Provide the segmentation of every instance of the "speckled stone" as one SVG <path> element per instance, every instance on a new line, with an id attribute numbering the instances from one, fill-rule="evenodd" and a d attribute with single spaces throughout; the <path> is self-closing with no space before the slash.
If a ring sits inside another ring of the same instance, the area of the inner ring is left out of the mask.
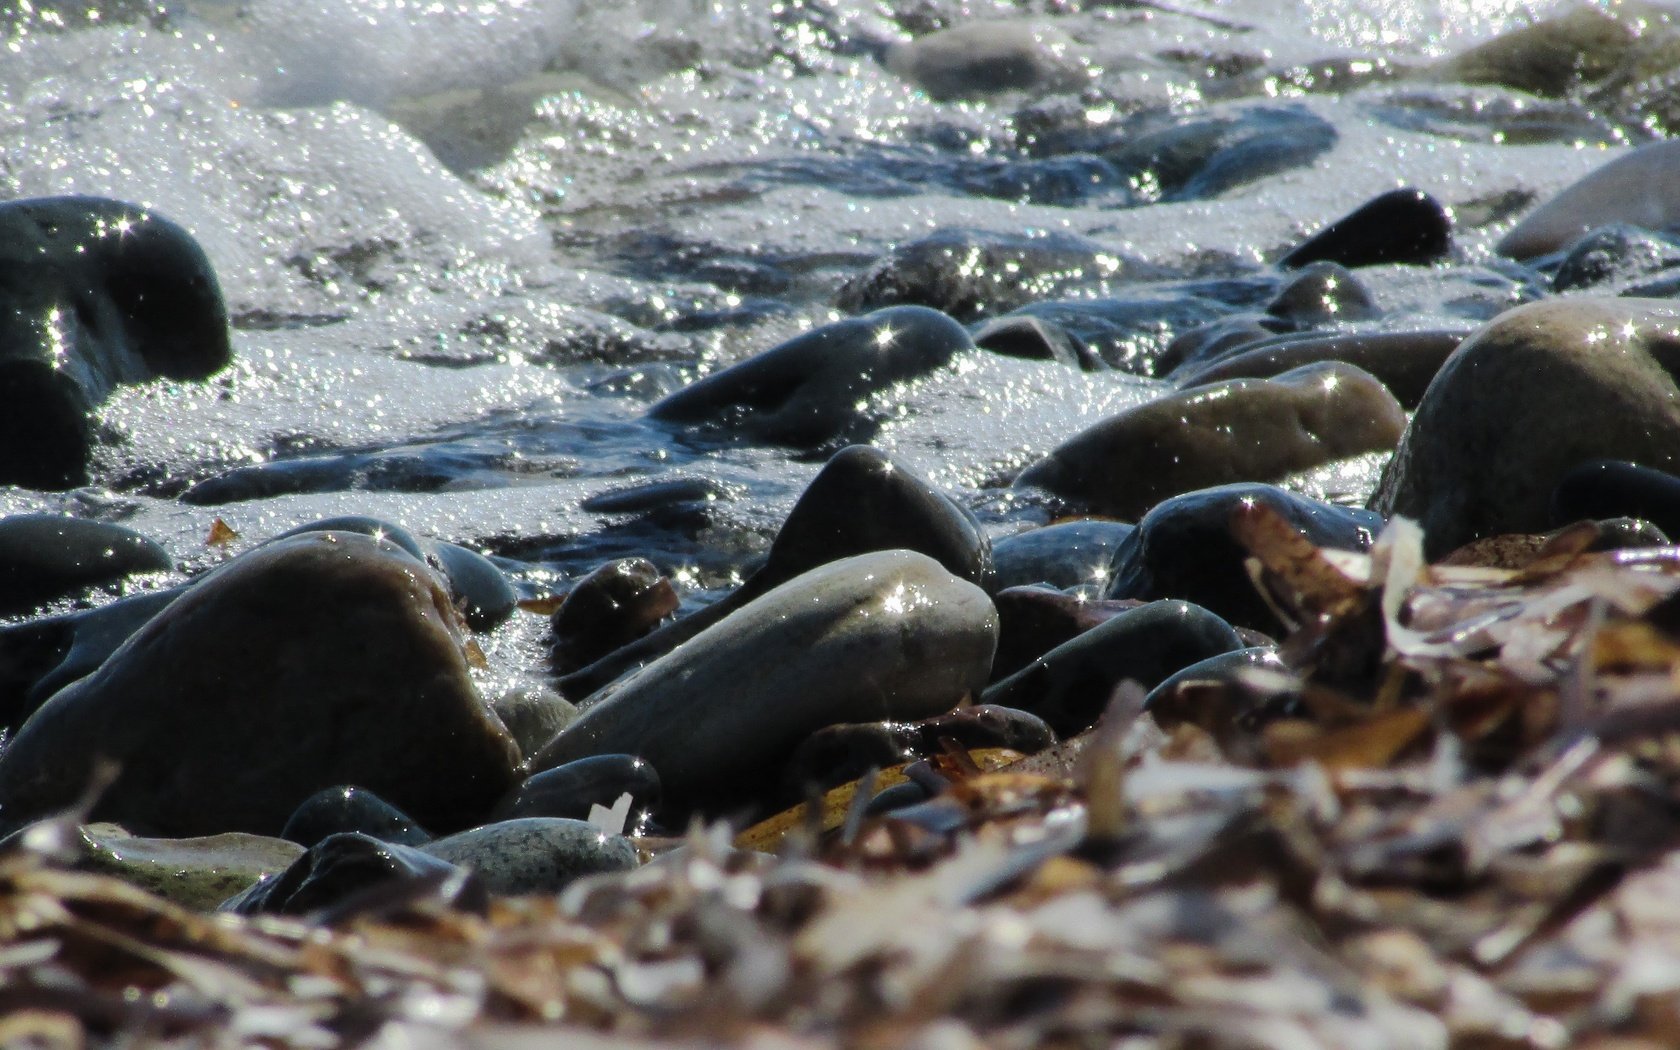
<path id="1" fill-rule="evenodd" d="M 503 821 L 464 831 L 421 847 L 430 856 L 475 872 L 491 893 L 510 895 L 558 892 L 577 879 L 589 875 L 635 869 L 638 861 L 634 845 L 623 835 L 609 835 L 586 821 L 547 817 L 530 817 Z"/>

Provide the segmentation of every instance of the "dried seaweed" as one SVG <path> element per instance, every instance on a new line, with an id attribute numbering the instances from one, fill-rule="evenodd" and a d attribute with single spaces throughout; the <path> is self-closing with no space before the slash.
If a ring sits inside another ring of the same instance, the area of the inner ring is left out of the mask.
<path id="1" fill-rule="evenodd" d="M 480 914 L 456 907 L 440 886 L 305 920 L 245 919 L 191 913 L 110 878 L 67 870 L 51 823 L 34 829 L 0 857 L 0 1045 L 335 1046 L 1173 1047 L 1657 1047 L 1680 1045 L 1680 555 L 1589 551 L 1580 536 L 1489 544 L 1428 566 L 1415 529 L 1396 521 L 1367 556 L 1311 549 L 1253 508 L 1240 525 L 1256 579 L 1296 630 L 1282 647 L 1294 708 L 1261 724 L 1157 726 L 1126 686 L 1098 729 L 1042 755 L 1003 764 L 950 750 L 913 775 L 944 790 L 920 805 L 868 817 L 864 803 L 896 770 L 745 833 L 698 825 L 635 872 L 580 882 L 559 898 L 496 898 Z"/>

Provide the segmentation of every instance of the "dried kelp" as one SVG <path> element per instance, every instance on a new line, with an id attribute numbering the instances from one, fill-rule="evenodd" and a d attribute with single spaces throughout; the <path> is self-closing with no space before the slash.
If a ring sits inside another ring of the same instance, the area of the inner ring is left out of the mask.
<path id="1" fill-rule="evenodd" d="M 360 900 L 312 920 L 239 919 L 188 912 L 109 878 L 66 870 L 55 843 L 74 832 L 74 819 L 36 827 L 0 858 L 0 1045 L 339 1046 L 1175 1047 L 1658 1047 L 1680 1045 L 1680 550 L 1591 552 L 1579 536 L 1493 545 L 1427 566 L 1415 528 L 1396 521 L 1367 555 L 1315 550 L 1254 507 L 1237 522 L 1256 581 L 1294 631 L 1281 648 L 1285 666 L 1198 687 L 1206 717 L 1157 726 L 1135 688 L 1123 687 L 1099 728 L 1043 754 L 999 766 L 952 749 L 914 774 L 939 792 L 919 804 L 868 817 L 870 792 L 902 775 L 875 777 L 745 833 L 699 825 L 633 873 L 579 882 L 559 898 L 496 899 L 478 912 L 455 905 L 449 886 L 428 884 Z"/>

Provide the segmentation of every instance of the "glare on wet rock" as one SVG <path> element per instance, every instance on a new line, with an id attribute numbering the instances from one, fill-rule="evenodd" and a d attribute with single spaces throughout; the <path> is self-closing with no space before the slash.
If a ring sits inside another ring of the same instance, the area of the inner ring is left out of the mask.
<path id="1" fill-rule="evenodd" d="M 1500 253 L 1525 260 L 1564 248 L 1593 229 L 1615 223 L 1625 223 L 1654 230 L 1673 225 L 1680 217 L 1680 191 L 1668 176 L 1680 157 L 1680 141 L 1657 141 L 1615 157 L 1525 215 L 1495 246 Z"/>
<path id="2" fill-rule="evenodd" d="M 173 560 L 159 544 L 132 530 L 116 524 L 57 515 L 25 514 L 0 518 L 0 616 L 25 612 L 49 600 L 78 593 L 86 588 L 114 582 L 135 573 L 168 571 L 173 568 Z"/>

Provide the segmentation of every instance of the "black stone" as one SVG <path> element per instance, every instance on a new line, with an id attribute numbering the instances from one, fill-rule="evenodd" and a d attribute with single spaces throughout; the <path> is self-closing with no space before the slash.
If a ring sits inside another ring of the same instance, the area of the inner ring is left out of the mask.
<path id="1" fill-rule="evenodd" d="M 447 885 L 460 880 L 459 892 L 451 903 L 466 910 L 481 911 L 488 905 L 488 894 L 479 880 L 463 869 L 407 845 L 386 842 L 360 832 L 343 832 L 326 836 L 279 874 L 256 884 L 222 904 L 219 910 L 244 915 L 268 914 L 303 915 L 346 906 L 359 898 L 385 893 L 391 898 L 398 898 L 403 885 Z"/>
<path id="2" fill-rule="evenodd" d="M 1445 208 L 1429 194 L 1412 187 L 1385 192 L 1317 232 L 1285 255 L 1278 263 L 1283 268 L 1297 268 L 1321 261 L 1332 262 L 1349 268 L 1390 263 L 1427 265 L 1445 257 L 1451 249 L 1451 219 Z"/>
<path id="3" fill-rule="evenodd" d="M 1637 518 L 1649 522 L 1668 536 L 1680 535 L 1680 477 L 1626 461 L 1596 460 L 1584 463 L 1568 472 L 1561 478 L 1552 496 L 1551 515 L 1553 524 L 1560 526 L 1584 519 Z"/>
<path id="4" fill-rule="evenodd" d="M 822 326 L 702 379 L 656 403 L 648 412 L 652 418 L 679 424 L 703 425 L 724 435 L 795 447 L 815 447 L 850 436 L 865 436 L 875 425 L 856 406 L 872 394 L 932 372 L 975 346 L 965 329 L 946 314 L 920 306 L 902 306 Z"/>
<path id="5" fill-rule="evenodd" d="M 1116 686 L 1130 679 L 1148 689 L 1183 668 L 1213 655 L 1241 648 L 1243 643 L 1231 625 L 1206 609 L 1184 601 L 1158 601 L 1119 614 L 1048 653 L 1014 675 L 987 688 L 981 695 L 982 703 L 1021 708 L 1042 717 L 1060 737 L 1073 736 L 1092 725 L 1104 711 Z"/>
<path id="6" fill-rule="evenodd" d="M 49 514 L 20 514 L 0 519 L 0 616 L 26 612 L 48 601 L 119 580 L 134 573 L 169 570 L 174 566 L 167 552 L 154 541 L 121 525 Z"/>
<path id="7" fill-rule="evenodd" d="M 650 561 L 639 557 L 612 561 L 591 571 L 570 590 L 551 618 L 552 637 L 551 662 L 555 672 L 564 675 L 580 669 L 653 631 L 665 617 L 676 611 L 680 600 L 674 588 Z"/>
<path id="8" fill-rule="evenodd" d="M 1247 553 L 1233 539 L 1229 525 L 1233 511 L 1242 502 L 1255 502 L 1270 507 L 1317 546 L 1357 551 L 1366 550 L 1384 522 L 1378 513 L 1318 502 L 1271 485 L 1242 483 L 1203 489 L 1165 500 L 1149 511 L 1116 554 L 1107 597 L 1149 600 L 1177 597 L 1203 606 L 1236 625 L 1278 634 L 1283 626 L 1255 590 L 1242 564 Z"/>
<path id="9" fill-rule="evenodd" d="M 587 819 L 594 805 L 611 808 L 623 794 L 631 795 L 631 814 L 649 813 L 659 806 L 662 794 L 660 778 L 651 765 L 634 755 L 604 754 L 581 759 L 554 767 L 529 777 L 498 802 L 490 819 L 495 821 L 531 817 Z"/>
<path id="10" fill-rule="evenodd" d="M 343 832 L 360 832 L 385 842 L 414 846 L 423 845 L 433 838 L 410 817 L 372 792 L 355 786 L 338 786 L 321 790 L 304 800 L 289 818 L 280 833 L 280 837 L 309 848 L 331 835 Z"/>

